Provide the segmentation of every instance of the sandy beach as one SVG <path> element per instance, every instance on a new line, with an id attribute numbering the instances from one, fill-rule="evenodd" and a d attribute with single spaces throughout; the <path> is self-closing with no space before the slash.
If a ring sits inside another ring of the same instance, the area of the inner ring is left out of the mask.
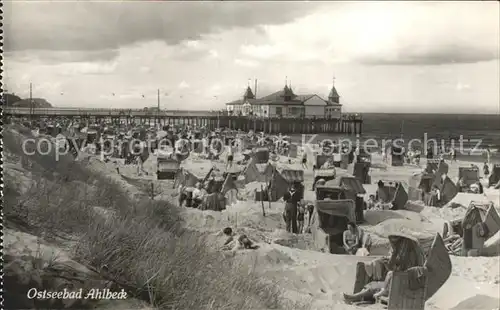
<path id="1" fill-rule="evenodd" d="M 346 305 L 342 299 L 342 293 L 351 291 L 353 287 L 356 262 L 361 261 L 368 261 L 374 258 L 326 254 L 310 250 L 311 236 L 307 234 L 293 235 L 284 230 L 284 223 L 281 216 L 284 206 L 282 202 L 265 203 L 265 217 L 260 202 L 254 202 L 251 190 L 246 201 L 238 201 L 221 212 L 192 209 L 183 209 L 187 227 L 213 236 L 214 245 L 221 242 L 220 232 L 225 227 L 231 226 L 239 233 L 244 233 L 261 246 L 258 250 L 240 252 L 235 255 L 245 263 L 253 264 L 271 281 L 278 281 L 282 287 L 286 289 L 288 298 L 296 300 L 310 300 L 312 309 L 331 309 L 332 305 L 337 309 L 350 309 L 354 306 Z M 478 295 L 489 296 L 498 300 L 498 290 L 500 278 L 500 261 L 498 257 L 460 257 L 452 256 L 452 274 L 445 284 L 427 303 L 427 309 L 451 309 L 461 302 Z M 442 233 L 443 224 L 447 221 L 463 217 L 466 209 L 456 209 L 424 207 L 420 212 L 403 210 L 393 211 L 365 211 L 365 222 L 361 227 L 372 235 L 376 249 L 382 254 L 388 249 L 387 236 L 394 232 L 405 232 L 420 238 L 432 236 L 436 233 Z M 411 175 L 421 171 L 424 166 L 408 165 L 401 167 L 393 167 L 383 162 L 382 156 L 373 155 L 372 160 L 373 167 L 370 171 L 373 182 L 383 178 L 407 183 Z M 496 209 L 500 211 L 500 198 L 499 191 L 492 188 L 485 188 L 485 195 L 474 195 L 473 200 L 483 199 L 494 202 Z M 193 156 L 181 164 L 202 173 L 209 169 L 210 163 Z M 449 164 L 449 177 L 456 182 L 458 176 L 458 166 L 469 166 L 475 162 L 460 160 Z M 305 170 L 305 199 L 314 200 L 314 194 L 311 190 L 313 174 L 311 170 Z M 292 164 L 288 163 L 288 158 L 282 156 L 275 166 L 299 169 L 299 159 L 292 159 Z M 152 155 L 143 166 L 150 176 L 155 174 L 156 157 Z M 96 168 L 100 170 L 106 169 L 106 173 L 113 175 L 117 164 L 106 164 L 95 161 Z M 137 179 L 132 168 L 124 168 L 120 167 L 120 173 Z M 375 193 L 376 184 L 364 185 L 368 195 Z M 129 183 L 123 183 L 132 193 L 137 187 Z M 349 174 L 350 167 L 346 170 L 338 169 L 338 175 Z M 160 196 L 168 199 L 169 193 L 167 188 Z M 171 187 L 169 181 L 155 181 L 165 184 L 165 188 Z M 142 177 L 145 181 L 151 177 Z"/>

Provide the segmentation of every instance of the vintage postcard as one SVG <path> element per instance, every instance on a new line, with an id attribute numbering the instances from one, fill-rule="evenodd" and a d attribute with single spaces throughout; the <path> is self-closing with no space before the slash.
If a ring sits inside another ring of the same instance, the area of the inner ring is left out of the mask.
<path id="1" fill-rule="evenodd" d="M 374 309 L 499 309 L 500 253 L 500 48 L 500 4 L 495 1 L 363 1 L 15 1 L 3 2 L 3 32 L 2 115 L 4 307 L 8 309 L 164 309 L 168 310 L 357 309 L 362 305 Z"/>

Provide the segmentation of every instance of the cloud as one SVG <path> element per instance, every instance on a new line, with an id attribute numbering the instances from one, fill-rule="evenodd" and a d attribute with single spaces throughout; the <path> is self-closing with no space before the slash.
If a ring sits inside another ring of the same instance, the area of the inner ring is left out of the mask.
<path id="1" fill-rule="evenodd" d="M 47 64 L 57 64 L 69 62 L 96 62 L 111 61 L 119 55 L 119 49 L 104 49 L 106 50 L 86 51 L 52 51 L 42 50 L 32 51 L 25 50 L 27 51 L 4 52 L 4 57 L 9 58 L 14 57 L 18 60 L 29 61 L 33 60 Z"/>
<path id="2" fill-rule="evenodd" d="M 29 5 L 8 3 L 7 18 L 11 24 L 24 20 L 29 31 L 32 27 L 25 16 L 39 27 L 31 34 L 17 28 L 10 36 L 19 49 L 5 53 L 4 80 L 9 89 L 25 97 L 29 95 L 29 83 L 33 81 L 35 96 L 45 98 L 56 106 L 73 106 L 131 108 L 156 105 L 158 88 L 161 93 L 161 103 L 163 108 L 210 109 L 223 107 L 224 103 L 241 98 L 247 86 L 248 78 L 258 79 L 258 97 L 282 89 L 286 75 L 298 94 L 315 93 L 326 98 L 330 89 L 333 75 L 337 76 L 336 85 L 346 109 L 353 111 L 388 111 L 441 112 L 498 111 L 499 60 L 486 60 L 498 52 L 498 10 L 489 3 L 430 3 L 403 2 L 379 3 L 365 2 L 323 3 L 319 9 L 316 4 L 306 3 L 312 8 L 296 14 L 298 18 L 285 21 L 274 12 L 260 16 L 259 9 L 253 11 L 254 2 L 247 12 L 248 26 L 242 26 L 242 21 L 227 21 L 225 25 L 204 16 L 194 19 L 172 17 L 168 11 L 164 20 L 175 24 L 179 33 L 170 34 L 170 28 L 164 31 L 156 29 L 158 12 L 150 13 L 152 34 L 144 32 L 146 9 L 157 4 L 130 2 L 121 4 L 100 2 L 91 4 L 98 9 L 90 14 L 86 3 L 69 5 L 73 11 L 61 11 L 59 2 L 37 2 L 38 14 L 45 5 L 62 14 L 49 18 L 36 16 Z M 193 4 L 183 2 L 184 8 L 212 6 L 216 4 L 198 2 Z M 42 43 L 37 43 L 36 35 L 47 30 Z M 137 11 L 137 20 L 129 13 L 121 13 L 131 8 Z M 178 88 L 183 81 L 192 85 L 189 89 Z M 104 19 L 99 9 L 116 8 L 107 11 Z M 238 19 L 240 13 L 224 12 Z M 286 10 L 290 2 L 284 6 L 280 3 L 281 10 Z M 123 25 L 119 33 L 115 24 Z M 68 39 L 74 40 L 74 45 L 68 45 Z M 76 24 L 75 19 L 86 20 Z M 206 23 L 199 31 L 201 21 Z M 171 2 L 162 5 L 170 8 Z M 28 7 L 27 12 L 18 8 Z M 191 36 L 185 33 L 200 33 Z"/>
<path id="3" fill-rule="evenodd" d="M 471 46 L 463 43 L 452 44 L 437 46 L 410 46 L 402 47 L 391 52 L 388 52 L 384 55 L 368 55 L 359 57 L 359 62 L 364 64 L 373 65 L 436 65 L 466 63 L 474 63 L 499 59 L 498 51 L 493 48 L 484 48 Z"/>
<path id="4" fill-rule="evenodd" d="M 463 84 L 459 82 L 460 83 L 455 84 L 457 85 L 455 86 L 458 91 L 466 90 L 471 88 L 472 87 L 468 84 Z"/>
<path id="5" fill-rule="evenodd" d="M 211 49 L 210 51 L 209 49 L 209 54 L 211 58 L 218 58 L 219 56 L 219 54 L 217 50 Z"/>
<path id="6" fill-rule="evenodd" d="M 38 49 L 59 50 L 92 50 L 113 49 L 134 43 L 155 40 L 161 40 L 173 46 L 185 40 L 198 40 L 204 35 L 238 27 L 251 27 L 263 24 L 282 24 L 307 14 L 323 4 L 296 2 L 287 3 L 259 2 L 151 2 L 144 3 L 134 2 L 101 2 L 79 1 L 51 2 L 28 2 L 14 1 L 4 3 L 5 50 L 34 50 Z"/>
<path id="7" fill-rule="evenodd" d="M 499 18 L 499 2 L 449 2 L 431 3 L 399 2 L 351 2 L 339 7 L 329 7 L 284 25 L 274 25 L 260 26 L 258 30 L 264 33 L 268 41 L 258 45 L 254 43 L 241 47 L 241 56 L 285 62 L 315 62 L 331 65 L 342 63 L 360 63 L 370 65 L 428 65 L 473 63 L 499 59 L 500 31 L 498 22 Z"/>
<path id="8" fill-rule="evenodd" d="M 237 66 L 250 67 L 255 67 L 259 66 L 259 63 L 256 61 L 249 59 L 239 59 L 239 58 L 234 60 L 234 64 L 239 65 Z"/>
<path id="9" fill-rule="evenodd" d="M 185 89 L 190 88 L 190 86 L 187 82 L 183 81 L 178 85 L 179 90 L 180 89 Z"/>
<path id="10" fill-rule="evenodd" d="M 280 55 L 282 52 L 278 46 L 274 45 L 255 45 L 251 44 L 253 45 L 243 45 L 241 48 L 241 53 L 244 55 L 251 57 L 262 59 L 267 59 L 275 57 Z"/>
<path id="11" fill-rule="evenodd" d="M 90 75 L 104 75 L 114 73 L 117 67 L 117 63 L 115 62 L 109 63 L 111 62 L 80 62 L 78 63 L 67 63 L 58 65 L 61 76 L 67 76 Z"/>

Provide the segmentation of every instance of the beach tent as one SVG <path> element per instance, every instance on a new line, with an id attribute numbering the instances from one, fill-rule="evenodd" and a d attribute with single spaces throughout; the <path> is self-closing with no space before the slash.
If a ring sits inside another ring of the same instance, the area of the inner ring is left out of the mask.
<path id="1" fill-rule="evenodd" d="M 492 169 L 491 174 L 489 177 L 489 187 L 496 185 L 500 180 L 500 164 L 495 164 Z"/>
<path id="2" fill-rule="evenodd" d="M 224 195 L 220 192 L 216 192 L 211 194 L 206 195 L 203 201 L 199 206 L 200 211 L 201 210 L 205 210 L 222 211 L 226 209 L 226 199 Z"/>
<path id="3" fill-rule="evenodd" d="M 180 164 L 177 160 L 170 158 L 164 158 L 158 157 L 157 160 L 157 179 L 161 180 L 162 179 L 175 179 L 176 175 L 180 168 Z"/>
<path id="4" fill-rule="evenodd" d="M 209 193 L 216 192 L 221 192 L 225 193 L 225 191 L 229 189 L 224 189 L 224 186 L 230 186 L 236 188 L 235 182 L 234 182 L 241 170 L 235 167 L 225 170 L 221 167 L 214 166 L 209 171 L 205 180 L 207 183 L 207 190 Z"/>
<path id="5" fill-rule="evenodd" d="M 441 192 L 441 199 L 440 204 L 442 205 L 446 204 L 454 198 L 458 193 L 459 192 L 457 187 L 455 183 L 447 176 L 445 176 L 444 179 L 440 179 L 442 180 L 441 184 L 438 185 L 438 187 Z"/>
<path id="6" fill-rule="evenodd" d="M 269 181 L 272 177 L 273 174 L 276 169 L 271 163 L 267 163 L 265 164 L 256 164 L 257 169 L 262 176 L 263 174 L 264 181 Z"/>
<path id="7" fill-rule="evenodd" d="M 364 188 L 362 183 L 356 178 L 352 176 L 341 176 L 339 182 L 340 186 L 344 188 L 355 195 L 362 195 L 366 194 L 366 190 Z"/>
<path id="8" fill-rule="evenodd" d="M 247 184 L 253 182 L 263 182 L 264 177 L 263 176 L 258 169 L 253 159 L 251 159 L 249 163 L 247 165 L 243 173 L 245 177 L 245 181 Z"/>
<path id="9" fill-rule="evenodd" d="M 253 157 L 248 164 L 242 174 L 245 176 L 245 181 L 247 184 L 253 182 L 268 182 L 272 177 L 273 172 L 275 169 L 273 165 L 269 163 L 263 164 L 257 164 L 255 159 Z"/>
<path id="10" fill-rule="evenodd" d="M 222 190 L 223 184 L 225 181 L 224 177 L 221 175 L 217 175 L 209 178 L 206 182 L 206 189 L 209 194 L 216 192 L 221 192 Z"/>
<path id="11" fill-rule="evenodd" d="M 440 159 L 427 159 L 426 164 L 426 166 L 425 171 L 430 174 L 435 172 L 438 171 L 438 168 L 441 161 Z"/>
<path id="12" fill-rule="evenodd" d="M 235 180 L 241 174 L 243 169 L 242 168 L 241 166 L 233 164 L 234 165 L 228 166 L 230 167 L 225 168 L 224 173 L 224 175 L 231 175 Z"/>
<path id="13" fill-rule="evenodd" d="M 384 203 L 391 203 L 393 210 L 403 209 L 405 205 L 408 200 L 408 195 L 402 183 L 397 181 L 382 181 L 384 184 L 384 186 L 380 188 L 377 188 L 377 198 L 381 200 Z"/>
<path id="14" fill-rule="evenodd" d="M 371 178 L 369 174 L 371 163 L 367 162 L 358 162 L 353 165 L 353 174 L 357 179 L 361 181 L 362 184 L 370 184 L 371 182 Z"/>
<path id="15" fill-rule="evenodd" d="M 431 191 L 432 185 L 434 181 L 434 174 L 431 174 L 424 171 L 424 172 L 413 174 L 409 179 L 409 200 L 422 200 L 423 194 Z"/>
<path id="16" fill-rule="evenodd" d="M 463 178 L 464 182 L 467 186 L 469 186 L 479 181 L 479 169 L 476 165 L 472 167 L 459 167 L 459 179 Z"/>
<path id="17" fill-rule="evenodd" d="M 203 183 L 206 178 L 207 174 L 206 172 L 201 172 L 201 173 L 195 169 L 190 169 L 186 167 L 182 167 L 184 168 L 179 169 L 177 173 L 175 178 L 174 187 L 176 187 L 180 185 L 182 185 L 186 187 L 193 187 L 198 183 Z"/>
<path id="18" fill-rule="evenodd" d="M 479 255 L 482 248 L 483 248 L 485 241 L 496 234 L 500 229 L 500 217 L 494 207 L 493 203 L 485 203 L 471 202 L 462 221 L 463 239 L 463 256 L 469 256 L 471 250 L 477 251 L 474 255 Z"/>
<path id="19" fill-rule="evenodd" d="M 449 255 L 442 237 L 437 233 L 431 243 L 428 251 L 425 250 L 420 242 L 413 237 L 399 233 L 393 233 L 388 238 L 399 237 L 397 242 L 405 242 L 410 250 L 405 253 L 407 255 L 414 255 L 416 261 L 421 260 L 422 253 L 424 253 L 424 260 L 420 266 L 412 267 L 406 270 L 394 272 L 390 287 L 388 299 L 383 297 L 381 301 L 386 304 L 388 310 L 398 310 L 403 309 L 424 310 L 426 301 L 429 299 L 441 288 L 451 275 L 452 265 Z M 358 293 L 369 283 L 373 281 L 383 281 L 388 270 L 384 267 L 382 274 L 367 272 L 367 270 L 373 270 L 369 267 L 377 263 L 376 259 L 371 263 L 357 262 L 355 285 L 354 283 L 354 293 Z M 398 247 L 395 243 L 394 246 Z"/>
<path id="20" fill-rule="evenodd" d="M 272 176 L 270 180 L 268 191 L 269 199 L 271 201 L 276 201 L 282 198 L 286 192 L 287 192 L 289 187 L 288 183 L 279 172 L 274 169 Z"/>
<path id="21" fill-rule="evenodd" d="M 309 222 L 308 229 L 312 234 L 315 249 L 326 253 L 341 254 L 345 253 L 342 240 L 343 233 L 347 228 L 348 222 L 356 222 L 354 201 L 346 199 L 347 200 L 326 200 L 316 201 L 314 210 Z"/>

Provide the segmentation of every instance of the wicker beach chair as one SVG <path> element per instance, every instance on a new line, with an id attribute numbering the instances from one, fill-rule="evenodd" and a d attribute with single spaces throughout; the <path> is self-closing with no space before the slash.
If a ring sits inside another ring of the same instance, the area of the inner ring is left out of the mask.
<path id="1" fill-rule="evenodd" d="M 329 159 L 333 157 L 333 155 L 321 154 L 317 154 L 315 157 L 314 165 L 315 169 L 320 169 Z"/>
<path id="2" fill-rule="evenodd" d="M 479 181 L 479 168 L 475 166 L 473 167 L 459 167 L 459 179 L 463 179 L 465 183 L 466 186 L 469 186 Z"/>
<path id="3" fill-rule="evenodd" d="M 380 180 L 385 184 L 382 188 L 377 188 L 377 197 L 384 203 L 391 203 L 393 210 L 403 209 L 405 205 L 408 200 L 408 195 L 402 183 L 397 181 Z"/>
<path id="4" fill-rule="evenodd" d="M 491 175 L 490 175 L 488 179 L 489 183 L 488 186 L 491 187 L 496 185 L 500 180 L 500 164 L 495 164 L 492 169 Z"/>
<path id="5" fill-rule="evenodd" d="M 322 252 L 338 254 L 343 252 L 342 244 L 339 244 L 343 233 L 347 228 L 347 222 L 355 222 L 355 206 L 354 201 L 347 199 L 343 200 L 327 201 L 316 201 L 314 210 L 309 222 L 308 229 L 312 234 L 315 249 Z"/>
<path id="6" fill-rule="evenodd" d="M 169 179 L 173 180 L 177 174 L 180 168 L 180 164 L 177 160 L 170 158 L 158 158 L 157 161 L 157 179 L 160 180 L 165 179 Z"/>
<path id="7" fill-rule="evenodd" d="M 267 163 L 269 160 L 270 155 L 269 153 L 269 149 L 267 148 L 256 148 L 254 152 L 255 163 L 260 164 Z"/>
<path id="8" fill-rule="evenodd" d="M 353 175 L 358 179 L 364 184 L 370 184 L 371 182 L 371 178 L 369 174 L 370 166 L 371 166 L 371 162 L 358 162 L 354 164 L 353 171 Z"/>
<path id="9" fill-rule="evenodd" d="M 407 309 L 418 310 L 423 310 L 425 306 L 425 302 L 435 294 L 447 280 L 451 273 L 451 261 L 443 240 L 439 234 L 436 234 L 430 246 L 429 250 L 425 250 L 419 242 L 414 238 L 400 234 L 392 234 L 395 236 L 406 238 L 414 241 L 416 245 L 421 247 L 426 257 L 425 263 L 421 266 L 412 267 L 405 271 L 394 272 L 391 284 L 388 298 L 382 298 L 381 302 L 387 304 L 387 310 L 393 310 Z M 361 291 L 365 285 L 374 280 L 370 277 L 366 271 L 365 263 L 359 261 L 357 265 L 354 293 Z M 412 273 L 424 266 L 424 272 L 419 281 L 422 284 L 416 287 L 412 278 Z M 383 274 L 383 279 L 388 271 L 384 267 Z"/>
<path id="10" fill-rule="evenodd" d="M 321 179 L 322 179 L 326 182 L 332 180 L 334 180 L 336 177 L 336 171 L 333 167 L 332 169 L 323 169 L 315 170 L 314 173 L 314 180 L 312 186 L 312 190 L 315 190 L 317 181 Z"/>
<path id="11" fill-rule="evenodd" d="M 477 202 L 471 202 L 462 222 L 462 228 L 464 241 L 463 244 L 463 255 L 468 256 L 472 253 L 476 253 L 473 255 L 480 255 L 482 249 L 486 240 L 497 233 L 500 229 L 500 217 L 493 204 L 493 203 L 486 204 Z"/>

